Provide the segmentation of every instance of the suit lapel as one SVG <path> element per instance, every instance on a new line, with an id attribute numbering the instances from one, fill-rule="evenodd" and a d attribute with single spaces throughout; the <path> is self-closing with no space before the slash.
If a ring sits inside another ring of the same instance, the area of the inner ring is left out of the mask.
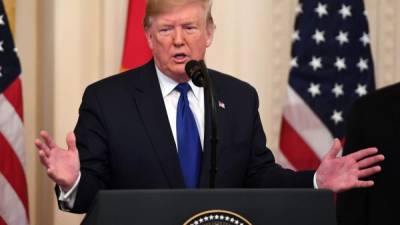
<path id="1" fill-rule="evenodd" d="M 200 177 L 199 187 L 204 188 L 208 187 L 209 185 L 209 177 L 211 154 L 210 155 L 211 149 L 211 116 L 210 118 L 211 112 L 211 108 L 207 98 L 209 97 L 204 92 L 204 102 L 205 106 L 204 110 L 205 114 L 204 125 L 204 146 L 202 160 L 202 165 Z"/>
<path id="2" fill-rule="evenodd" d="M 144 69 L 139 72 L 139 77 L 130 85 L 134 85 L 136 89 L 133 89 L 133 96 L 145 127 L 149 138 L 150 138 L 155 152 L 167 178 L 171 188 L 184 188 L 184 183 L 180 168 L 179 159 L 177 153 L 176 146 L 173 137 L 161 91 L 155 69 L 154 60 L 145 65 Z"/>
<path id="3" fill-rule="evenodd" d="M 200 180 L 200 187 L 205 188 L 209 186 L 209 177 L 211 165 L 211 107 L 208 101 L 208 97 L 206 93 L 204 93 L 205 112 L 204 145 L 202 162 L 202 166 Z M 210 77 L 214 83 L 216 103 L 217 105 L 217 129 L 218 135 L 217 150 L 216 155 L 217 153 L 217 170 L 218 168 L 218 160 L 220 156 L 221 150 L 220 146 L 223 141 L 224 133 L 224 116 L 221 116 L 224 110 L 219 107 L 218 104 L 219 101 L 223 101 L 223 96 L 220 95 L 220 89 L 213 76 L 213 72 L 209 70 Z M 218 175 L 218 170 L 217 173 Z"/>

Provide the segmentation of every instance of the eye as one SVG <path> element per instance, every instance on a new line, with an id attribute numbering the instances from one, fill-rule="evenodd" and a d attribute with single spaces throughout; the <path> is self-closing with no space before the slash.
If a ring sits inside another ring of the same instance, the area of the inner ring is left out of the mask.
<path id="1" fill-rule="evenodd" d="M 197 30 L 197 27 L 196 26 L 188 25 L 183 28 L 189 33 L 192 33 Z"/>
<path id="2" fill-rule="evenodd" d="M 159 31 L 160 34 L 164 36 L 168 35 L 171 31 L 171 28 L 160 28 Z"/>

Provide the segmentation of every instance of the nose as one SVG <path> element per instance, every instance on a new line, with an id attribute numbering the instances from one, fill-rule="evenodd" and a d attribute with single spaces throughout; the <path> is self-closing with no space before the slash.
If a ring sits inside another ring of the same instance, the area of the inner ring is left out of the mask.
<path id="1" fill-rule="evenodd" d="M 175 30 L 173 40 L 175 48 L 176 47 L 180 47 L 184 45 L 184 38 L 182 30 L 183 29 L 179 29 L 179 28 Z"/>

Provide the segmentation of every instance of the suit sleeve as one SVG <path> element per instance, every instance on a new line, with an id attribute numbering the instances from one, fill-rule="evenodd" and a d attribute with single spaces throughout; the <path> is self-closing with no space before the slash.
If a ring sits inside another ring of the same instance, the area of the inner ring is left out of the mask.
<path id="1" fill-rule="evenodd" d="M 69 211 L 77 213 L 86 213 L 99 189 L 106 189 L 110 178 L 110 174 L 108 157 L 107 134 L 106 126 L 103 120 L 101 106 L 96 96 L 95 87 L 89 86 L 85 91 L 79 111 L 79 116 L 77 124 L 74 131 L 76 137 L 80 160 L 81 172 L 81 179 L 78 188 L 74 207 Z"/>
<path id="2" fill-rule="evenodd" d="M 368 196 L 368 189 L 364 188 L 354 189 L 341 193 L 337 195 L 337 219 L 339 225 L 350 225 L 367 224 L 366 218 L 367 220 Z M 368 147 L 363 131 L 368 128 L 362 126 L 364 123 L 368 124 L 364 118 L 363 110 L 364 112 L 364 108 L 358 100 L 354 105 L 352 110 L 347 121 L 346 137 L 343 155 L 347 155 L 352 153 L 360 149 Z"/>
<path id="3" fill-rule="evenodd" d="M 306 171 L 296 172 L 292 170 L 283 168 L 278 164 L 275 161 L 272 151 L 266 147 L 266 137 L 261 122 L 258 110 L 259 103 L 256 91 L 252 88 L 253 92 L 254 105 L 253 116 L 254 120 L 253 123 L 252 146 L 250 160 L 247 175 L 246 186 L 251 187 L 274 188 L 313 188 L 313 177 L 314 171 Z"/>

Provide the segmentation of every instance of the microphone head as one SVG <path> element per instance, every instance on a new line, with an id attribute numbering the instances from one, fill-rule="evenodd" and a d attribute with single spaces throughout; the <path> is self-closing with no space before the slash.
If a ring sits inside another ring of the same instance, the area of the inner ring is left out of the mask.
<path id="1" fill-rule="evenodd" d="M 192 61 L 187 62 L 185 66 L 185 70 L 187 74 L 194 84 L 199 87 L 203 87 L 205 83 L 204 76 L 201 63 L 200 62 L 195 60 L 190 60 Z"/>

